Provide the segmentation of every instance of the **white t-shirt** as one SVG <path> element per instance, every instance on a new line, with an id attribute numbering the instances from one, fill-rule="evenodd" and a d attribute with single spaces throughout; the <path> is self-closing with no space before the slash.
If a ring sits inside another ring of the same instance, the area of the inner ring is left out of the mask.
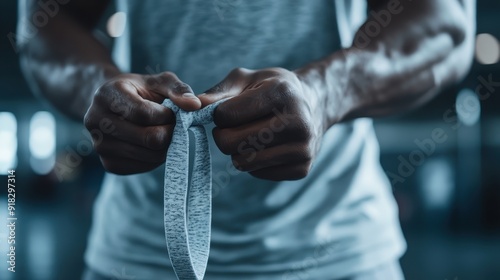
<path id="1" fill-rule="evenodd" d="M 346 276 L 398 259 L 405 249 L 390 185 L 380 166 L 378 145 L 370 118 L 334 125 L 324 136 L 321 149 L 308 176 L 302 180 L 274 182 L 257 179 L 234 168 L 229 157 L 222 154 L 210 138 L 210 147 L 213 158 L 213 209 L 211 250 L 205 279 L 332 279 Z M 232 68 L 239 67 L 253 68 L 278 67 L 294 69 L 332 53 L 350 44 L 354 31 L 364 20 L 366 1 L 320 1 L 302 0 L 288 1 L 168 0 L 132 1 L 118 1 L 118 8 L 127 14 L 126 33 L 115 43 L 114 58 L 122 70 L 137 73 L 149 73 L 169 70 L 175 73 L 197 93 L 201 93 L 223 79 Z M 124 273 L 137 279 L 176 279 L 168 258 L 163 225 L 163 165 L 152 172 L 128 176 L 107 174 L 95 205 L 93 225 L 85 258 L 89 267 L 105 275 L 115 277 Z"/>

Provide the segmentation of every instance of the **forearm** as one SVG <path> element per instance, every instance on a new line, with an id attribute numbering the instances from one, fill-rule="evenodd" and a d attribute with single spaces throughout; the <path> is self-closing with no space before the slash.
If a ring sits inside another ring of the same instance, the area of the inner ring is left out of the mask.
<path id="1" fill-rule="evenodd" d="M 470 64 L 472 49 L 473 26 L 461 25 L 460 20 L 467 23 L 465 11 L 462 15 L 457 1 L 455 14 L 445 9 L 445 19 L 440 13 L 442 8 L 432 4 L 422 7 L 409 7 L 393 17 L 389 25 L 368 44 L 361 47 L 355 42 L 352 47 L 340 51 L 320 61 L 312 63 L 295 71 L 299 77 L 315 96 L 311 96 L 314 108 L 321 108 L 323 116 L 325 129 L 336 123 L 355 118 L 385 116 L 420 105 L 431 98 L 442 87 L 461 78 L 466 72 Z M 360 32 L 365 29 L 362 25 Z"/>
<path id="2" fill-rule="evenodd" d="M 73 118 L 81 121 L 91 102 L 93 93 L 100 84 L 119 73 L 117 67 L 113 64 L 108 49 L 99 42 L 92 34 L 91 27 L 83 25 L 62 8 L 57 15 L 50 19 L 47 25 L 39 28 L 35 36 L 27 40 L 18 42 L 21 52 L 21 66 L 30 86 L 35 93 L 42 96 L 63 113 Z M 34 9 L 27 4 L 24 12 L 29 16 Z M 21 35 L 25 32 L 27 27 L 20 24 L 18 31 Z M 30 38 L 27 36 L 19 36 L 23 38 Z"/>

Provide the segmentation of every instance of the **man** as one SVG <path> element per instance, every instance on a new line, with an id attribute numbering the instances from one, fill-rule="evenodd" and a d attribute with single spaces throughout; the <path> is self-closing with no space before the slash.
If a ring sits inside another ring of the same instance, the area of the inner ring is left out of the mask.
<path id="1" fill-rule="evenodd" d="M 378 147 L 370 118 L 400 113 L 430 100 L 442 87 L 462 79 L 470 66 L 473 47 L 475 3 L 471 0 L 371 1 L 195 1 L 117 1 L 117 8 L 126 14 L 125 34 L 116 40 L 112 55 L 93 35 L 93 30 L 109 1 L 73 0 L 59 6 L 59 11 L 32 39 L 19 42 L 23 68 L 33 88 L 64 113 L 84 122 L 89 131 L 103 131 L 103 138 L 95 137 L 94 146 L 107 173 L 95 207 L 93 226 L 86 255 L 88 270 L 84 279 L 130 278 L 135 279 L 175 279 L 166 249 L 163 225 L 163 165 L 175 121 L 172 111 L 160 105 L 166 97 L 185 110 L 194 111 L 223 98 L 231 97 L 215 110 L 212 142 L 214 189 L 211 251 L 205 279 L 403 279 L 398 260 L 405 248 L 390 187 L 378 161 Z M 36 0 L 20 3 L 21 17 L 29 18 L 39 7 Z M 28 32 L 20 20 L 19 33 Z M 168 72 L 154 73 L 154 69 Z"/>

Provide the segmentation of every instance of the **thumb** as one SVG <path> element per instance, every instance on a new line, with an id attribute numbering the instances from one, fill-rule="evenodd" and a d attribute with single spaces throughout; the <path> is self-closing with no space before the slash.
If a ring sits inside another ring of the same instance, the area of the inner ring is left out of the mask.
<path id="1" fill-rule="evenodd" d="M 198 96 L 199 100 L 201 101 L 202 107 L 203 108 L 211 104 L 223 99 L 237 95 L 233 92 L 219 88 L 215 88 L 218 86 L 215 87 L 210 89 L 199 95 Z"/>
<path id="2" fill-rule="evenodd" d="M 241 68 L 236 68 L 229 73 L 223 80 L 202 94 L 198 95 L 199 100 L 201 101 L 202 107 L 205 107 L 220 100 L 236 96 L 243 92 L 246 87 L 251 74 L 255 71 L 247 69 Z"/>
<path id="3" fill-rule="evenodd" d="M 155 81 L 153 90 L 164 97 L 170 99 L 174 104 L 178 106 L 182 109 L 188 111 L 192 111 L 200 109 L 202 105 L 200 99 L 198 99 L 189 85 L 181 81 L 174 73 L 170 72 L 163 72 L 153 76 Z"/>

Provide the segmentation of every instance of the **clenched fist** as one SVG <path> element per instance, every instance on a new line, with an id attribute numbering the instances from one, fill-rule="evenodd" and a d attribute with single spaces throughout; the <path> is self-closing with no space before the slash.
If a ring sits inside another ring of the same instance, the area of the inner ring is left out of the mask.
<path id="1" fill-rule="evenodd" d="M 191 88 L 186 84 L 180 81 L 175 74 L 167 72 L 155 75 L 124 74 L 117 76 L 101 85 L 95 93 L 92 103 L 85 116 L 84 123 L 88 130 L 102 129 L 102 123 L 106 122 L 106 127 L 111 129 L 102 133 L 103 137 L 93 139 L 95 149 L 98 154 L 105 169 L 110 172 L 123 175 L 139 173 L 149 171 L 164 163 L 167 149 L 171 139 L 175 118 L 172 111 L 161 105 L 164 99 L 168 98 L 184 110 L 196 110 L 201 108 L 201 102 L 193 93 Z"/>
<path id="2" fill-rule="evenodd" d="M 255 177 L 271 180 L 290 180 L 301 179 L 308 174 L 313 160 L 319 150 L 321 139 L 325 129 L 323 112 L 317 98 L 312 89 L 305 85 L 295 73 L 281 68 L 271 68 L 257 71 L 239 68 L 230 72 L 224 80 L 204 94 L 198 96 L 205 106 L 223 98 L 232 97 L 218 106 L 214 113 L 214 120 L 216 127 L 213 131 L 214 139 L 218 147 L 224 154 L 231 155 L 234 164 L 237 169 L 248 172 Z"/>

